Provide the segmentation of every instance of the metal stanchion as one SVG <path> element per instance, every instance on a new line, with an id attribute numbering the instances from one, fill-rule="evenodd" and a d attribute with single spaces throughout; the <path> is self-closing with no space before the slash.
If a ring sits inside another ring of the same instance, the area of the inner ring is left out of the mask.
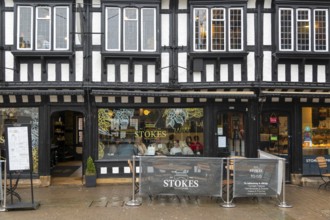
<path id="1" fill-rule="evenodd" d="M 230 182 L 229 184 L 230 178 L 230 161 L 228 157 L 227 160 L 227 200 L 222 203 L 221 206 L 227 208 L 232 208 L 236 206 L 236 205 L 231 202 L 230 199 L 229 195 L 230 193 Z"/>
<path id="2" fill-rule="evenodd" d="M 6 189 L 7 191 L 6 187 L 7 181 L 6 175 L 7 177 L 6 168 L 6 160 L 2 160 L 2 161 L 0 159 L 0 169 L 3 169 L 2 168 L 1 165 L 2 162 L 4 164 L 4 171 L 3 176 L 4 176 L 3 189 L 3 201 L 2 206 L 3 204 L 2 208 L 0 205 L 0 211 L 3 212 L 1 211 L 6 211 L 6 201 L 7 197 L 6 196 Z M 0 174 L 0 177 L 1 179 L 2 177 Z M 1 170 L 0 170 L 0 172 L 1 175 Z M 0 187 L 2 187 L 1 184 Z"/>
<path id="3" fill-rule="evenodd" d="M 143 203 L 142 202 L 135 199 L 135 181 L 136 179 L 135 174 L 136 170 L 135 161 L 135 155 L 133 155 L 133 162 L 132 179 L 132 200 L 126 202 L 125 205 L 130 206 L 139 206 Z"/>
<path id="4" fill-rule="evenodd" d="M 283 198 L 281 203 L 278 206 L 282 208 L 292 208 L 293 206 L 286 203 L 285 198 L 285 176 L 286 172 L 285 165 L 285 159 L 282 159 L 283 167 L 283 171 L 282 186 L 282 198 Z"/>

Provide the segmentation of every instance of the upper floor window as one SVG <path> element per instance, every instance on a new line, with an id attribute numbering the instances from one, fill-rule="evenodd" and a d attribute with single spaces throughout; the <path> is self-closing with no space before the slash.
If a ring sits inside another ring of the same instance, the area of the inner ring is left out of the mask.
<path id="1" fill-rule="evenodd" d="M 306 9 L 304 8 L 295 10 L 290 8 L 279 8 L 279 47 L 280 51 L 300 51 L 306 52 L 310 51 L 319 52 L 324 52 L 328 51 L 328 9 Z"/>
<path id="2" fill-rule="evenodd" d="M 156 8 L 136 8 L 128 7 L 124 8 L 116 7 L 105 7 L 105 46 L 107 51 L 119 51 L 136 52 L 140 51 L 147 52 L 152 52 L 156 51 Z"/>
<path id="3" fill-rule="evenodd" d="M 194 51 L 213 51 L 217 52 L 226 51 L 243 51 L 243 8 L 239 7 L 240 8 L 211 8 L 213 9 L 205 8 L 194 8 L 193 13 L 193 17 L 194 21 L 193 26 L 193 47 Z"/>
<path id="4" fill-rule="evenodd" d="M 40 51 L 61 50 L 69 50 L 69 6 L 56 6 L 52 7 L 46 6 L 18 6 L 17 11 L 17 49 L 22 50 L 36 50 Z"/>

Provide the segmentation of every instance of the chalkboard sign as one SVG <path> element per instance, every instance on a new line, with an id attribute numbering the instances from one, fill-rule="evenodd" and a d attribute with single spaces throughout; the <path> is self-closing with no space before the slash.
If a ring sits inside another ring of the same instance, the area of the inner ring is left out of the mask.
<path id="1" fill-rule="evenodd" d="M 7 151 L 8 171 L 22 171 L 31 169 L 31 130 L 30 125 L 15 124 L 11 125 L 6 125 L 6 147 Z"/>

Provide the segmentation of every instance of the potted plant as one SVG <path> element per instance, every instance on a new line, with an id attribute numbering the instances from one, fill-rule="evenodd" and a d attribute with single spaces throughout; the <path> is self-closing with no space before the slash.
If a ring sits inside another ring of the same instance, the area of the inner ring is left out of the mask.
<path id="1" fill-rule="evenodd" d="M 96 170 L 95 165 L 91 156 L 89 156 L 87 160 L 87 162 L 85 174 L 85 186 L 88 187 L 95 187 L 96 185 Z"/>

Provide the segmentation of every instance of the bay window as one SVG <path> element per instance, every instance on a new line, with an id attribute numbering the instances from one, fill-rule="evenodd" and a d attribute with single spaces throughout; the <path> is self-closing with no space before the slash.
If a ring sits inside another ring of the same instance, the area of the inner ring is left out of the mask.
<path id="1" fill-rule="evenodd" d="M 17 49 L 22 50 L 36 50 L 40 51 L 61 50 L 69 50 L 69 6 L 56 6 L 52 7 L 48 6 L 18 6 L 17 21 Z"/>
<path id="2" fill-rule="evenodd" d="M 193 47 L 194 51 L 212 51 L 216 52 L 227 51 L 243 51 L 243 8 L 211 8 L 213 9 L 205 8 L 194 8 L 193 13 L 193 39 L 194 44 Z"/>

